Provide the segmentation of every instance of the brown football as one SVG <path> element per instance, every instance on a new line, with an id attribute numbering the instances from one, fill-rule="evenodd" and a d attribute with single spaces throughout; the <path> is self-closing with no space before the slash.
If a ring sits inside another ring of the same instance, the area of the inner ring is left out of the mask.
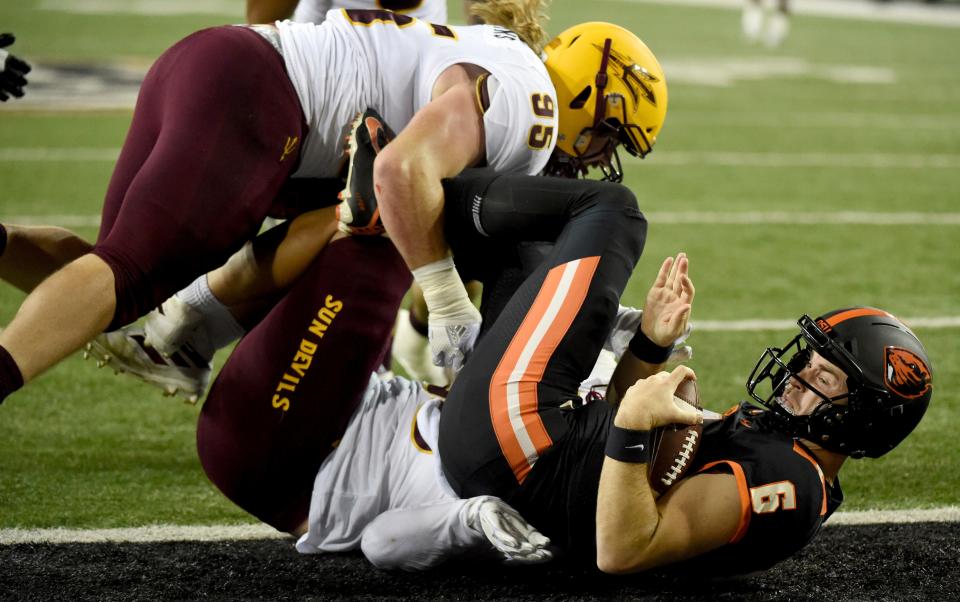
<path id="1" fill-rule="evenodd" d="M 702 424 L 689 426 L 676 424 L 661 427 L 655 430 L 652 436 L 653 457 L 649 465 L 648 477 L 652 488 L 661 495 L 680 480 L 692 464 L 702 437 Z M 680 383 L 675 393 L 675 397 L 692 405 L 697 408 L 702 408 L 696 380 L 688 379 Z"/>

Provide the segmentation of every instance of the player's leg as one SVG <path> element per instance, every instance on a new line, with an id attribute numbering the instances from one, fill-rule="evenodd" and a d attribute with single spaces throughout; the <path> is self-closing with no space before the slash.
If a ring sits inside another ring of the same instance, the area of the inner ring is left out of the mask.
<path id="1" fill-rule="evenodd" d="M 42 281 L 60 268 L 90 251 L 93 245 L 71 231 L 55 226 L 27 226 L 8 224 L 0 224 L 0 279 L 25 292 L 30 292 Z"/>
<path id="2" fill-rule="evenodd" d="M 257 34 L 244 28 L 226 27 L 200 31 L 177 44 L 160 58 L 145 82 L 135 118 L 109 190 L 100 239 L 91 254 L 79 258 L 36 288 L 0 338 L 0 344 L 19 369 L 21 382 L 30 380 L 109 326 L 114 328 L 136 319 L 199 274 L 222 264 L 243 242 L 254 235 L 276 193 L 296 161 L 296 154 L 283 153 L 290 139 L 302 137 L 303 115 L 279 54 Z M 14 378 L 11 386 L 0 382 L 0 399 L 19 385 Z"/>
<path id="3" fill-rule="evenodd" d="M 238 26 L 204 30 L 183 40 L 158 61 L 157 76 L 163 83 L 163 94 L 155 108 L 160 128 L 151 151 L 126 188 L 115 217 L 109 220 L 93 252 L 109 263 L 117 275 L 118 311 L 112 326 L 119 326 L 143 315 L 200 274 L 216 268 L 256 234 L 278 191 L 297 161 L 297 152 L 289 153 L 287 142 L 301 138 L 303 125 L 299 101 L 286 73 L 281 56 L 255 32 Z M 202 81 L 202 94 L 196 91 Z"/>
<path id="4" fill-rule="evenodd" d="M 448 479 L 460 496 L 490 494 L 508 497 L 526 477 L 539 457 L 568 431 L 560 405 L 576 397 L 578 385 L 590 372 L 617 310 L 619 299 L 643 247 L 647 226 L 632 194 L 624 187 L 608 183 L 516 177 L 495 178 L 486 191 L 481 180 L 461 187 L 466 199 L 480 198 L 480 202 L 461 207 L 462 213 L 451 218 L 464 230 L 457 238 L 476 248 L 477 270 L 484 272 L 479 260 L 492 246 L 514 244 L 521 240 L 556 241 L 543 262 L 523 281 L 482 339 L 456 381 L 445 404 L 440 428 L 440 453 Z M 481 274 L 486 283 L 491 274 Z"/>
<path id="5" fill-rule="evenodd" d="M 389 240 L 378 237 L 349 237 L 328 244 L 284 298 L 239 343 L 213 385 L 204 405 L 198 426 L 198 452 L 208 476 L 226 496 L 253 515 L 283 531 L 295 531 L 307 517 L 312 488 L 319 466 L 338 440 L 384 354 L 396 312 L 412 277 Z"/>

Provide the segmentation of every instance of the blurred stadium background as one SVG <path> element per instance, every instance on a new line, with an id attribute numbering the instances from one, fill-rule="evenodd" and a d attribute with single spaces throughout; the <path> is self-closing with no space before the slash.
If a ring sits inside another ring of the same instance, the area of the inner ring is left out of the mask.
<path id="1" fill-rule="evenodd" d="M 848 305 L 881 306 L 904 319 L 927 345 L 934 364 L 935 398 L 919 430 L 893 453 L 877 461 L 849 462 L 843 476 L 847 511 L 922 510 L 956 519 L 960 487 L 958 330 L 960 326 L 960 76 L 955 59 L 960 51 L 959 3 L 794 0 L 790 35 L 778 49 L 745 43 L 740 30 L 740 0 L 554 0 L 548 29 L 553 35 L 582 20 L 618 22 L 643 38 L 664 65 L 670 92 L 669 113 L 655 152 L 644 161 L 626 160 L 626 179 L 651 222 L 646 252 L 625 300 L 638 306 L 663 256 L 685 250 L 697 288 L 693 362 L 707 406 L 722 411 L 745 396 L 743 384 L 763 346 L 785 343 L 798 316 Z M 17 34 L 14 52 L 35 64 L 26 98 L 0 106 L 0 222 L 61 224 L 93 238 L 106 185 L 129 123 L 138 84 L 152 60 L 176 40 L 201 27 L 243 21 L 244 3 L 239 0 L 24 0 L 0 3 L 0 30 Z M 197 408 L 166 398 L 140 382 L 99 370 L 77 354 L 0 406 L 0 544 L 14 542 L 15 529 L 97 529 L 171 525 L 247 525 L 253 522 L 208 484 L 193 449 Z M 0 326 L 11 319 L 24 296 L 6 286 L 0 288 Z M 460 2 L 450 2 L 451 22 L 462 22 Z M 11 566 L 0 560 L 0 583 Z"/>

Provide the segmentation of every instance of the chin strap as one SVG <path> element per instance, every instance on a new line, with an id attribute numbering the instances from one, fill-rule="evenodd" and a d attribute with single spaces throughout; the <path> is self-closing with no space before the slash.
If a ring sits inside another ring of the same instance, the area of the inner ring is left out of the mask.
<path id="1" fill-rule="evenodd" d="M 612 43 L 612 39 L 608 37 L 605 41 L 599 70 L 595 77 L 595 82 L 597 94 L 595 108 L 595 116 L 593 126 L 594 130 L 605 118 L 606 104 L 604 91 L 608 80 L 607 71 Z"/>

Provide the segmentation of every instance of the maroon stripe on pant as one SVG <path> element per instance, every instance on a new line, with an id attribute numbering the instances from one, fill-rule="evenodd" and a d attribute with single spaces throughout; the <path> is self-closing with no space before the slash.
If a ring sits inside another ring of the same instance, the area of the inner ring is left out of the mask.
<path id="1" fill-rule="evenodd" d="M 111 329 L 130 322 L 150 310 L 199 275 L 221 265 L 240 246 L 255 235 L 283 182 L 296 166 L 305 126 L 299 101 L 280 56 L 268 42 L 247 28 L 228 26 L 199 31 L 174 45 L 156 61 L 142 84 L 131 127 L 112 176 L 104 203 L 100 233 L 94 252 L 112 267 L 116 279 L 117 307 Z"/>
<path id="2" fill-rule="evenodd" d="M 228 498 L 258 518 L 282 531 L 292 531 L 307 518 L 314 479 L 322 462 L 343 433 L 346 424 L 359 403 L 371 375 L 383 357 L 399 305 L 412 279 L 402 259 L 387 238 L 351 237 L 329 244 L 281 302 L 241 340 L 218 376 L 206 400 L 199 420 L 197 436 L 199 456 L 209 478 Z"/>

